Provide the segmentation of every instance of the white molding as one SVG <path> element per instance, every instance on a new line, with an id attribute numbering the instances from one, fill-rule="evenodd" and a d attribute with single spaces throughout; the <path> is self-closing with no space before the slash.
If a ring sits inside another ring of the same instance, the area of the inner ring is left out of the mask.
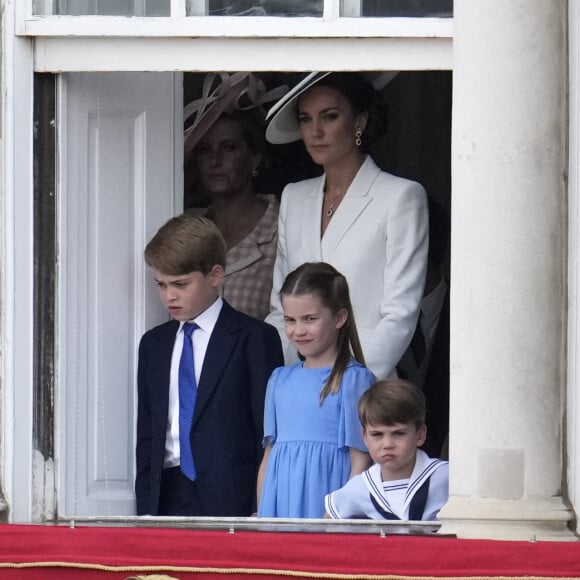
<path id="1" fill-rule="evenodd" d="M 186 0 L 170 0 L 170 13 L 172 18 L 184 18 L 186 15 Z"/>
<path id="2" fill-rule="evenodd" d="M 208 10 L 208 4 L 209 0 L 186 0 L 187 4 L 186 8 L 186 12 L 191 16 L 203 16 L 207 14 Z"/>
<path id="3" fill-rule="evenodd" d="M 256 71 L 278 70 L 283 71 L 324 70 L 366 70 L 450 70 L 453 66 L 452 38 L 375 38 L 359 39 L 350 43 L 345 51 L 345 39 L 251 39 L 237 39 L 131 38 L 113 39 L 99 38 L 37 38 L 35 42 L 34 66 L 37 72 L 106 71 L 207 71 L 225 70 Z"/>
<path id="4" fill-rule="evenodd" d="M 344 16 L 349 16 L 358 18 L 362 16 L 361 14 L 362 8 L 362 0 L 343 0 L 342 5 L 342 9 Z"/>
<path id="5" fill-rule="evenodd" d="M 62 176 L 59 198 L 59 286 L 57 298 L 59 331 L 56 342 L 62 347 L 57 358 L 59 403 L 57 410 L 59 429 L 57 461 L 59 518 L 82 515 L 134 513 L 135 380 L 139 339 L 146 329 L 166 320 L 168 315 L 158 299 L 155 285 L 142 257 L 144 245 L 161 224 L 177 211 L 175 200 L 181 200 L 182 179 L 176 177 L 182 165 L 182 153 L 173 154 L 174 148 L 183 150 L 182 75 L 168 72 L 158 74 L 65 74 L 60 77 L 60 94 L 69 101 L 60 107 L 59 131 L 63 136 L 60 153 L 67 170 Z"/>
<path id="6" fill-rule="evenodd" d="M 328 21 L 337 20 L 340 16 L 340 0 L 324 0 L 323 5 L 323 20 Z"/>
<path id="7" fill-rule="evenodd" d="M 2 479 L 9 508 L 11 521 L 32 521 L 33 505 L 32 451 L 33 352 L 31 346 L 33 342 L 33 165 L 33 64 L 32 41 L 14 37 L 16 0 L 7 0 L 3 3 L 2 38 L 2 163 L 0 219 L 0 261 L 2 265 L 0 302 L 2 306 L 0 345 L 1 358 L 0 381 L 2 392 L 2 422 L 3 436 Z"/>
<path id="8" fill-rule="evenodd" d="M 577 459 L 577 454 L 580 449 L 580 397 L 578 391 L 580 383 L 580 321 L 579 317 L 580 293 L 580 233 L 578 221 L 579 207 L 580 161 L 580 9 L 577 0 L 569 0 L 569 154 L 568 205 L 568 323 L 567 414 L 567 448 L 565 452 L 564 460 L 567 464 L 567 477 L 568 495 L 577 516 L 580 505 L 580 464 Z M 576 532 L 580 531 L 580 523 L 577 523 Z"/>
<path id="9" fill-rule="evenodd" d="M 15 24 L 14 32 L 17 34 L 24 34 L 25 30 L 25 23 L 28 19 L 32 17 L 32 8 L 28 2 L 15 2 L 15 11 L 13 15 Z M 9 31 L 4 30 L 4 34 Z"/>
<path id="10" fill-rule="evenodd" d="M 31 36 L 133 37 L 208 37 L 231 38 L 249 37 L 258 38 L 329 38 L 333 37 L 360 38 L 413 38 L 432 37 L 451 38 L 453 34 L 453 18 L 348 18 L 326 19 L 310 17 L 252 17 L 196 16 L 180 18 L 176 17 L 137 17 L 95 16 L 34 16 L 24 20 L 24 34 Z"/>
<path id="11" fill-rule="evenodd" d="M 173 116 L 174 122 L 173 137 L 174 145 L 173 152 L 174 166 L 173 209 L 175 214 L 180 213 L 184 205 L 184 173 L 183 169 L 184 161 L 183 113 L 184 105 L 183 74 L 175 74 L 173 77 L 174 89 Z"/>
<path id="12" fill-rule="evenodd" d="M 61 324 L 62 315 L 60 304 L 68 304 L 68 289 L 62 278 L 62 259 L 58 259 L 55 284 L 55 362 L 54 419 L 55 429 L 54 438 L 56 467 L 55 472 L 55 486 L 58 501 L 58 491 L 65 483 L 58 468 L 60 458 L 64 456 L 68 425 L 64 419 L 61 410 L 67 399 L 66 394 L 59 388 L 64 372 L 62 365 L 62 357 L 66 350 L 66 327 Z M 58 247 L 61 247 L 63 238 L 66 234 L 66 212 L 69 207 L 63 207 L 62 199 L 66 192 L 73 184 L 69 183 L 69 173 L 68 158 L 65 153 L 68 149 L 67 126 L 68 119 L 66 115 L 68 105 L 67 76 L 61 75 L 57 77 L 56 88 L 56 107 L 57 133 L 56 154 L 57 170 L 56 174 L 57 182 L 56 186 L 57 198 L 56 208 L 57 238 Z M 71 468 L 76 470 L 76 465 Z"/>

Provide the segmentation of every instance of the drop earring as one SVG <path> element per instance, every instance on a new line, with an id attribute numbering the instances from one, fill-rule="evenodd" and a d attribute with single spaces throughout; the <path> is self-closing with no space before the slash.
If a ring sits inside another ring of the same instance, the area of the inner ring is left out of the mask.
<path id="1" fill-rule="evenodd" d="M 259 175 L 259 173 L 257 169 L 258 168 L 254 168 L 251 173 L 252 178 L 256 179 L 255 178 Z"/>
<path id="2" fill-rule="evenodd" d="M 357 129 L 355 135 L 355 143 L 357 147 L 360 147 L 362 142 L 361 138 L 362 136 L 362 131 L 359 129 Z"/>

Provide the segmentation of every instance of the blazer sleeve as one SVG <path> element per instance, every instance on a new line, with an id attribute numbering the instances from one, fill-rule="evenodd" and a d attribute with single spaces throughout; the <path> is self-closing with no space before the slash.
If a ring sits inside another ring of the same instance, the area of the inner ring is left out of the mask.
<path id="1" fill-rule="evenodd" d="M 150 484 L 151 480 L 151 426 L 152 422 L 149 392 L 147 381 L 149 374 L 147 366 L 147 339 L 145 335 L 141 340 L 139 347 L 137 382 L 138 397 L 136 453 L 136 471 L 135 490 L 137 506 L 137 515 L 143 515 L 149 513 Z"/>
<path id="2" fill-rule="evenodd" d="M 253 333 L 247 354 L 250 365 L 250 377 L 252 405 L 252 417 L 258 442 L 261 446 L 263 434 L 264 404 L 268 380 L 276 368 L 283 366 L 284 362 L 280 340 L 277 331 L 270 325 L 262 322 L 259 327 L 262 331 Z"/>
<path id="3" fill-rule="evenodd" d="M 374 328 L 360 328 L 361 341 L 367 365 L 378 378 L 384 378 L 393 374 L 396 366 L 410 343 L 417 323 L 423 294 L 426 274 L 428 249 L 428 214 L 426 192 L 419 183 L 409 181 L 408 186 L 393 193 L 386 214 L 386 227 L 385 258 L 382 283 L 383 289 L 379 321 Z"/>

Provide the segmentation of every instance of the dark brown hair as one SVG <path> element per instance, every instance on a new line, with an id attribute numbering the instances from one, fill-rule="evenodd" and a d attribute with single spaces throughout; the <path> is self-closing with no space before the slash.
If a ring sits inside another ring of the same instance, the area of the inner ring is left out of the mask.
<path id="1" fill-rule="evenodd" d="M 368 148 L 367 138 L 371 121 L 370 116 L 370 112 L 375 92 L 372 84 L 364 78 L 362 74 L 358 72 L 334 72 L 317 81 L 312 87 L 323 86 L 336 90 L 346 98 L 352 109 L 355 116 L 361 114 L 367 114 L 367 125 L 366 129 L 361 136 L 362 142 L 361 151 L 367 152 Z M 300 97 L 299 95 L 296 109 L 298 115 Z"/>
<path id="2" fill-rule="evenodd" d="M 374 89 L 371 83 L 365 79 L 361 73 L 357 72 L 334 72 L 319 80 L 314 86 L 325 86 L 336 90 L 342 94 L 350 103 L 355 114 L 369 113 L 372 104 L 374 93 Z"/>
<path id="3" fill-rule="evenodd" d="M 307 262 L 288 274 L 280 290 L 280 297 L 292 295 L 302 295 L 313 294 L 319 298 L 323 306 L 335 313 L 345 308 L 347 314 L 347 319 L 344 325 L 338 331 L 337 347 L 338 355 L 328 379 L 320 392 L 320 401 L 321 405 L 328 393 L 336 394 L 339 390 L 343 375 L 349 362 L 353 358 L 364 366 L 365 362 L 356 326 L 346 278 L 332 266 L 324 262 Z"/>
<path id="4" fill-rule="evenodd" d="M 177 276 L 184 275 L 198 271 L 206 276 L 216 264 L 225 269 L 226 261 L 226 244 L 222 235 L 215 224 L 209 219 L 192 214 L 184 213 L 169 220 L 161 227 L 147 245 L 144 252 L 146 264 L 163 274 Z"/>
<path id="5" fill-rule="evenodd" d="M 376 381 L 361 397 L 358 404 L 358 414 L 363 427 L 370 425 L 393 425 L 397 423 L 414 423 L 417 430 L 425 424 L 426 406 L 424 394 L 420 388 L 408 381 L 395 378 Z"/>

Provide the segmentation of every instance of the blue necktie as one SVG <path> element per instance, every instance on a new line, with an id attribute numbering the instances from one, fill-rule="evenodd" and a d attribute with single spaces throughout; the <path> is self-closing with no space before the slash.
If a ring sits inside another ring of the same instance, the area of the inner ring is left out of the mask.
<path id="1" fill-rule="evenodd" d="M 190 436 L 197 391 L 197 385 L 195 376 L 192 339 L 192 333 L 199 327 L 194 323 L 185 323 L 183 327 L 183 345 L 179 368 L 179 428 L 180 450 L 180 466 L 183 474 L 192 481 L 196 479 L 196 474 L 191 446 Z"/>

